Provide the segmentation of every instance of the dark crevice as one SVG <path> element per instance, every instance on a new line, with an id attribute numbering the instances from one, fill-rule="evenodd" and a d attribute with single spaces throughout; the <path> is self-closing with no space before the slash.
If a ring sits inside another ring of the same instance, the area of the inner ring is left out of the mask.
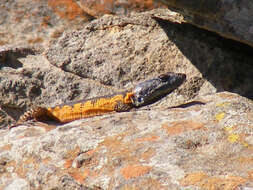
<path id="1" fill-rule="evenodd" d="M 228 91 L 237 93 L 248 98 L 253 99 L 253 55 L 252 57 L 253 48 L 245 44 L 239 42 L 224 38 L 213 32 L 207 31 L 186 23 L 181 24 L 173 23 L 163 19 L 155 17 L 156 21 L 166 34 L 169 40 L 173 42 L 179 49 L 203 75 L 218 91 Z M 187 45 L 191 43 L 191 46 Z"/>

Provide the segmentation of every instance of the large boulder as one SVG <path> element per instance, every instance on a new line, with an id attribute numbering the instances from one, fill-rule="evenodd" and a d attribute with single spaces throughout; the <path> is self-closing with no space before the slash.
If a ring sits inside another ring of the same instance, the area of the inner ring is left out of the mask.
<path id="1" fill-rule="evenodd" d="M 202 97 L 202 104 L 198 103 L 185 105 L 177 108 L 169 108 L 165 106 L 160 106 L 155 109 L 113 114 L 75 121 L 68 124 L 58 126 L 39 123 L 29 127 L 24 125 L 8 130 L 0 130 L 0 186 L 6 190 L 13 189 L 39 189 L 66 189 L 70 190 L 81 189 L 108 189 L 166 189 L 217 190 L 221 189 L 228 190 L 242 189 L 247 190 L 253 188 L 252 176 L 253 172 L 252 156 L 253 138 L 252 120 L 253 116 L 253 102 L 232 93 L 224 92 Z"/>
<path id="2" fill-rule="evenodd" d="M 253 48 L 253 2 L 246 0 L 203 0 L 157 0 L 166 4 L 169 8 L 177 11 L 181 13 L 184 17 L 185 21 L 201 28 L 218 33 L 220 35 L 226 38 L 232 39 L 249 45 Z"/>
<path id="3" fill-rule="evenodd" d="M 150 12 L 134 14 L 128 17 L 107 15 L 89 23 L 80 30 L 67 31 L 60 37 L 51 41 L 49 45 L 41 47 L 19 46 L 14 45 L 0 47 L 0 123 L 2 128 L 0 132 L 0 189 L 151 189 L 224 189 L 229 190 L 240 189 L 247 190 L 253 187 L 252 180 L 252 127 L 253 105 L 252 101 L 242 96 L 253 98 L 253 74 L 251 54 L 239 44 L 229 41 L 211 33 L 180 23 L 181 16 L 162 10 L 155 10 Z M 10 130 L 4 129 L 11 121 L 15 120 L 27 109 L 35 105 L 54 106 L 61 103 L 114 93 L 122 89 L 129 89 L 139 82 L 168 71 L 187 73 L 187 81 L 177 90 L 156 103 L 131 112 L 117 113 L 75 121 L 64 125 L 56 123 L 42 123 L 24 124 Z M 231 92 L 219 92 L 226 90 Z"/>

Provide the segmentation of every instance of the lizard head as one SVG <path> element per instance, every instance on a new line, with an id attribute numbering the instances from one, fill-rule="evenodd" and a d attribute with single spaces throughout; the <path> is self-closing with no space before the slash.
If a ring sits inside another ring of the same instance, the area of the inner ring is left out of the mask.
<path id="1" fill-rule="evenodd" d="M 131 98 L 134 106 L 139 107 L 146 105 L 151 104 L 166 96 L 166 95 L 170 93 L 177 88 L 185 81 L 186 77 L 186 75 L 181 73 L 176 73 L 168 72 L 157 77 L 140 83 L 133 89 L 133 94 L 134 94 Z"/>

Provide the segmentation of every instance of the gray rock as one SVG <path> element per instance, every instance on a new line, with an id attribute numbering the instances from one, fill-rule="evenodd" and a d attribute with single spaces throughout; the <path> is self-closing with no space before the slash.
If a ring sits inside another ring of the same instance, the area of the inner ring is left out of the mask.
<path id="1" fill-rule="evenodd" d="M 88 24 L 82 30 L 64 33 L 60 38 L 52 42 L 46 52 L 46 56 L 50 63 L 60 68 L 65 71 L 73 73 L 81 77 L 96 80 L 103 84 L 115 86 L 119 88 L 123 88 L 138 81 L 154 76 L 167 71 L 182 72 L 186 72 L 188 80 L 182 93 L 188 98 L 195 97 L 198 93 L 202 86 L 205 86 L 205 93 L 213 93 L 214 89 L 210 87 L 210 83 L 206 86 L 206 78 L 218 91 L 227 90 L 232 91 L 248 97 L 252 97 L 253 91 L 252 81 L 252 58 L 250 54 L 238 44 L 227 41 L 213 34 L 199 30 L 194 27 L 170 23 L 162 17 L 164 10 L 159 10 L 138 14 L 134 14 L 130 17 L 107 15 Z M 177 16 L 172 15 L 171 18 L 181 20 Z M 241 48 L 240 52 L 237 48 Z"/>
<path id="2" fill-rule="evenodd" d="M 11 0 L 12 1 L 2 0 L 0 8 L 0 29 L 1 33 L 0 38 L 0 45 L 15 44 L 27 44 L 31 45 L 35 44 L 39 44 L 43 46 L 47 46 L 49 40 L 58 36 L 65 30 L 72 28 L 72 29 L 81 27 L 89 20 L 93 18 L 81 9 L 76 1 L 59 1 L 61 2 L 43 0 L 39 1 L 34 1 L 27 3 L 27 1 Z"/>
<path id="3" fill-rule="evenodd" d="M 8 48 L 8 52 L 11 56 L 5 56 L 5 59 L 2 63 L 6 63 L 0 72 L 0 100 L 2 121 L 2 126 L 9 124 L 11 119 L 17 120 L 24 111 L 35 105 L 53 106 L 67 101 L 71 101 L 77 99 L 82 99 L 100 94 L 108 93 L 112 93 L 114 92 L 113 88 L 109 88 L 94 81 L 82 78 L 73 74 L 65 72 L 49 64 L 47 60 L 41 55 L 34 55 L 28 54 L 25 58 L 12 56 L 14 54 Z M 12 66 L 12 64 L 17 62 L 21 65 L 17 68 Z M 1 55 L 5 55 L 5 47 Z M 11 118 L 7 118 L 6 115 L 9 115 Z M 7 57 L 13 57 L 10 59 Z"/>
<path id="4" fill-rule="evenodd" d="M 29 188 L 28 184 L 26 180 L 20 178 L 16 178 L 16 179 L 11 182 L 13 183 L 11 183 L 4 188 L 4 190 L 25 190 L 29 189 Z"/>
<path id="5" fill-rule="evenodd" d="M 172 9 L 180 12 L 184 16 L 184 20 L 187 22 L 204 29 L 215 32 L 224 37 L 231 39 L 253 46 L 253 28 L 252 24 L 253 20 L 253 1 L 243 0 L 239 1 L 235 0 L 222 0 L 224 1 L 216 0 L 208 0 L 204 1 L 198 0 L 194 0 L 190 1 L 186 0 L 159 0 L 164 3 L 169 6 L 168 7 Z"/>
<path id="6" fill-rule="evenodd" d="M 79 120 L 64 125 L 39 123 L 25 124 L 10 130 L 0 129 L 0 189 L 4 189 L 20 187 L 30 189 L 86 189 L 90 190 L 107 189 L 215 189 L 245 189 L 253 187 L 252 178 L 252 133 L 253 104 L 251 100 L 241 97 L 239 94 L 252 98 L 252 56 L 244 49 L 238 50 L 238 44 L 231 43 L 215 35 L 188 25 L 179 25 L 178 15 L 170 15 L 174 23 L 170 23 L 160 10 L 123 17 L 107 15 L 86 25 L 82 30 L 66 31 L 59 39 L 51 41 L 47 50 L 43 53 L 35 51 L 33 47 L 25 45 L 17 49 L 13 47 L 0 47 L 0 107 L 0 124 L 5 127 L 11 120 L 15 119 L 28 108 L 34 105 L 53 106 L 60 103 L 113 93 L 121 89 L 130 88 L 138 82 L 168 71 L 187 73 L 187 80 L 180 88 L 157 103 L 134 111 L 123 113 L 115 113 L 97 117 Z M 232 91 L 216 93 L 225 90 Z"/>
<path id="7" fill-rule="evenodd" d="M 0 162 L 2 169 L 0 181 L 1 187 L 8 187 L 16 182 L 18 176 L 23 180 L 21 184 L 28 184 L 31 189 L 85 189 L 85 187 L 92 189 L 121 189 L 134 187 L 138 189 L 182 189 L 189 188 L 193 190 L 202 189 L 224 189 L 228 190 L 253 187 L 251 176 L 253 170 L 251 154 L 252 145 L 248 142 L 253 133 L 252 126 L 253 102 L 247 99 L 231 93 L 224 92 L 202 97 L 204 104 L 197 104 L 182 108 L 167 108 L 162 106 L 158 109 L 148 110 L 141 110 L 132 112 L 111 114 L 92 118 L 79 120 L 57 127 L 38 123 L 30 127 L 24 125 L 13 129 L 0 131 Z"/>

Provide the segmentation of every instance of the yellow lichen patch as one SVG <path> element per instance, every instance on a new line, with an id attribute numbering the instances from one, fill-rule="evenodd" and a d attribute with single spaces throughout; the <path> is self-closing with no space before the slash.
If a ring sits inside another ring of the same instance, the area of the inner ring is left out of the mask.
<path id="1" fill-rule="evenodd" d="M 120 172 L 126 180 L 127 179 L 138 177 L 143 175 L 147 173 L 151 170 L 151 167 L 147 166 L 137 165 L 127 165 L 127 166 L 121 169 Z"/>
<path id="2" fill-rule="evenodd" d="M 162 124 L 162 128 L 164 128 L 170 136 L 171 135 L 176 135 L 184 132 L 190 130 L 196 130 L 200 129 L 204 127 L 204 124 L 199 122 L 189 121 L 182 121 L 178 122 L 172 122 L 168 124 L 169 123 Z"/>
<path id="3" fill-rule="evenodd" d="M 228 102 L 223 102 L 221 103 L 217 103 L 216 106 L 219 107 L 224 107 L 228 105 L 230 105 L 230 103 Z"/>
<path id="4" fill-rule="evenodd" d="M 222 120 L 225 116 L 225 113 L 223 112 L 215 115 L 215 119 L 218 121 Z"/>
<path id="5" fill-rule="evenodd" d="M 204 190 L 221 190 L 219 189 L 226 190 L 233 190 L 237 188 L 241 185 L 247 182 L 247 179 L 238 176 L 218 177 L 210 177 L 206 175 L 206 174 L 202 172 L 197 172 L 199 173 L 193 173 L 186 175 L 186 177 L 181 180 L 180 183 L 181 185 L 186 186 L 192 185 L 197 186 Z"/>
<path id="6" fill-rule="evenodd" d="M 232 143 L 234 143 L 238 141 L 239 139 L 239 135 L 237 134 L 232 134 L 228 136 L 228 141 Z"/>
<path id="7" fill-rule="evenodd" d="M 229 132 L 233 131 L 234 127 L 235 126 L 228 126 L 224 127 L 224 130 L 228 132 Z"/>
<path id="8" fill-rule="evenodd" d="M 244 147 L 248 147 L 250 145 L 248 143 L 244 142 L 241 143 Z"/>

